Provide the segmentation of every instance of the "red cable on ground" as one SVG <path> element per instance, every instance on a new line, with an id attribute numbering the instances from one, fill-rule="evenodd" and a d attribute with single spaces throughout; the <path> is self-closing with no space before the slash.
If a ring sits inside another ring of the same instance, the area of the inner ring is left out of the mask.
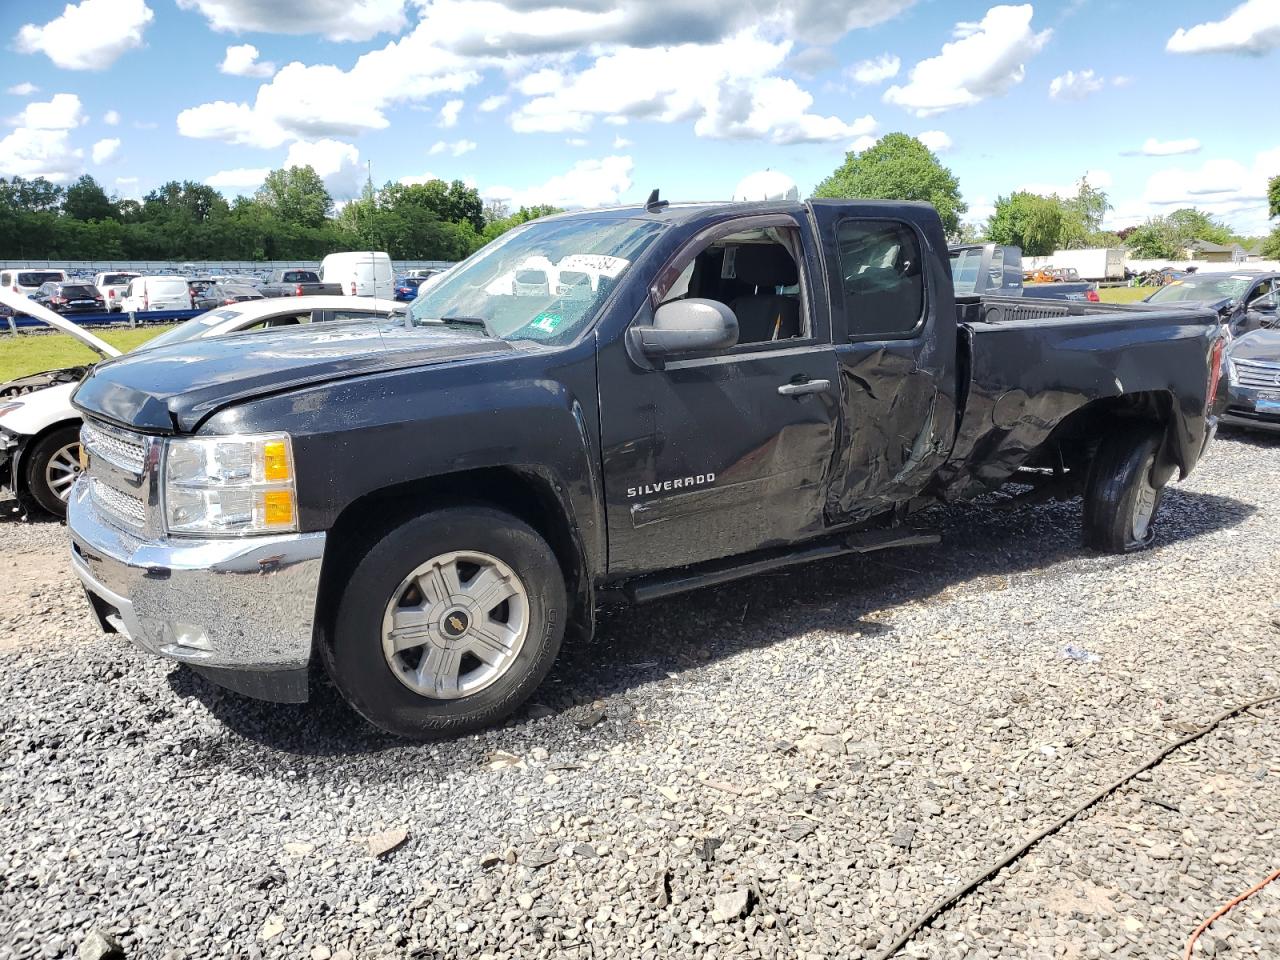
<path id="1" fill-rule="evenodd" d="M 1280 878 L 1280 869 L 1278 869 L 1249 890 L 1233 899 L 1223 906 L 1200 925 L 1195 931 L 1188 942 L 1182 960 L 1190 960 L 1195 943 L 1201 935 L 1210 925 L 1223 916 L 1239 904 L 1264 888 L 1269 884 Z"/>

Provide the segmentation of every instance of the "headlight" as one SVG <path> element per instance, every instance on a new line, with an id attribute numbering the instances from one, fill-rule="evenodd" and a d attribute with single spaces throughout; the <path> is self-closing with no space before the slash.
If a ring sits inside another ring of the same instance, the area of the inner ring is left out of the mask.
<path id="1" fill-rule="evenodd" d="M 9 401 L 7 402 L 0 402 L 0 418 L 23 407 L 23 403 L 18 401 Z"/>
<path id="2" fill-rule="evenodd" d="M 163 490 L 167 532 L 176 535 L 239 536 L 296 531 L 297 517 L 291 437 L 283 433 L 169 439 L 166 447 Z"/>

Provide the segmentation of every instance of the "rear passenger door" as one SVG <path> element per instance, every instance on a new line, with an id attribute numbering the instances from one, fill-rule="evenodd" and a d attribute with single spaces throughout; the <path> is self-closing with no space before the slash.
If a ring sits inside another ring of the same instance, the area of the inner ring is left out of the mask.
<path id="1" fill-rule="evenodd" d="M 956 411 L 956 314 L 949 270 L 933 267 L 947 262 L 948 252 L 940 224 L 923 215 L 920 208 L 819 201 L 812 204 L 826 260 L 842 427 L 827 510 L 834 520 L 856 521 L 884 513 L 920 494 L 936 469 L 946 460 L 954 440 Z"/>

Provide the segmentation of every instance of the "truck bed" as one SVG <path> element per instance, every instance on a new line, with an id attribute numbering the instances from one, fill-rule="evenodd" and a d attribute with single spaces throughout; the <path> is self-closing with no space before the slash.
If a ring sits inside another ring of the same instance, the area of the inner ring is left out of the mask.
<path id="1" fill-rule="evenodd" d="M 937 491 L 945 500 L 975 496 L 1000 486 L 1019 468 L 1030 463 L 1056 430 L 1060 440 L 1073 430 L 1072 415 L 1086 408 L 1122 413 L 1126 406 L 1164 405 L 1170 415 L 1169 452 L 1184 474 L 1198 457 L 1206 439 L 1207 359 L 1221 330 L 1212 310 L 1054 301 L 972 297 L 958 300 L 960 421 L 950 459 L 939 473 Z"/>

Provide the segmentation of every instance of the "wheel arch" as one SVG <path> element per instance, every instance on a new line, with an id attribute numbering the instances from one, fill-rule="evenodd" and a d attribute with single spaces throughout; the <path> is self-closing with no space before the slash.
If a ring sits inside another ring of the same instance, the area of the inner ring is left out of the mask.
<path id="1" fill-rule="evenodd" d="M 29 495 L 26 480 L 26 460 L 31 450 L 44 439 L 58 430 L 70 427 L 79 428 L 83 421 L 78 416 L 60 420 L 47 424 L 34 433 L 23 436 L 16 448 L 10 469 L 15 494 L 21 497 Z"/>
<path id="2" fill-rule="evenodd" d="M 589 638 L 594 628 L 594 578 L 569 505 L 557 480 L 541 468 L 510 466 L 472 469 L 394 484 L 363 495 L 342 509 L 328 533 L 316 612 L 317 643 L 328 643 L 337 612 L 339 589 L 367 547 L 406 520 L 432 510 L 463 506 L 484 506 L 506 511 L 529 525 L 546 540 L 559 562 L 571 606 L 566 635 L 579 641 Z"/>
<path id="3" fill-rule="evenodd" d="M 1161 431 L 1160 462 L 1167 467 L 1175 467 L 1184 478 L 1195 462 L 1195 456 L 1182 441 L 1176 414 L 1176 397 L 1168 390 L 1148 390 L 1097 398 L 1082 405 L 1062 419 L 1031 458 L 1034 463 L 1051 463 L 1061 456 L 1069 466 L 1084 466 L 1093 457 L 1102 438 L 1115 428 L 1137 421 L 1145 421 L 1157 426 Z"/>

